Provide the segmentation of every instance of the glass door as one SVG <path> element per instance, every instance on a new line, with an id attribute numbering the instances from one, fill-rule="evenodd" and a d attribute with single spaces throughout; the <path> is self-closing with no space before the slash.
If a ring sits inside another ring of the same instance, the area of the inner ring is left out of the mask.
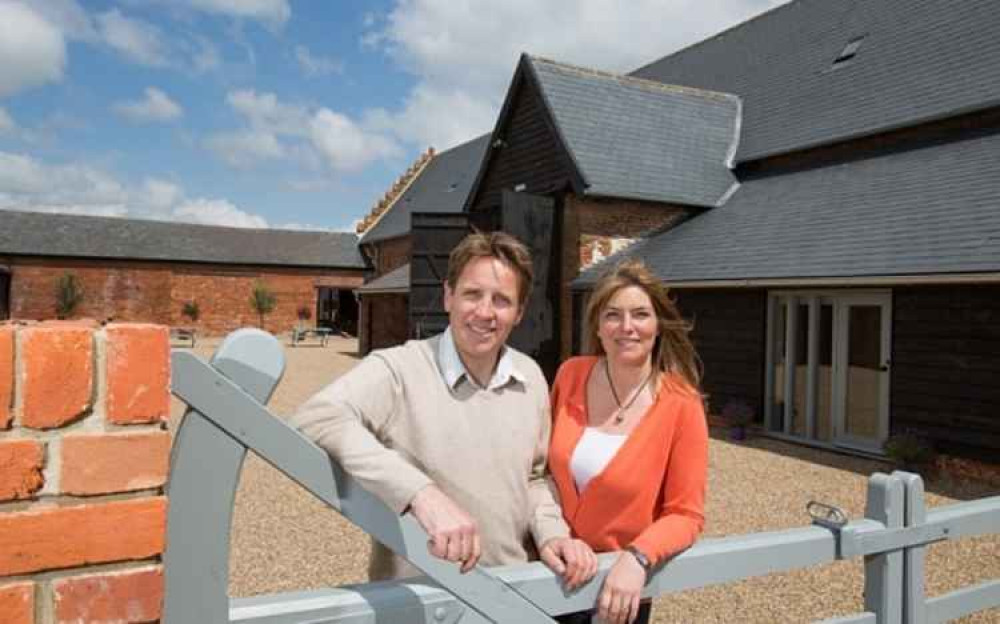
<path id="1" fill-rule="evenodd" d="M 889 292 L 841 293 L 826 291 L 773 292 L 769 297 L 766 393 L 766 423 L 768 430 L 781 435 L 824 444 L 834 444 L 878 452 L 888 432 L 889 343 L 891 315 Z"/>
<path id="2" fill-rule="evenodd" d="M 838 327 L 841 338 L 837 343 L 840 366 L 835 371 L 838 383 L 835 429 L 835 442 L 841 445 L 872 451 L 879 451 L 888 434 L 889 369 L 891 306 L 887 295 L 860 295 L 842 299 L 839 312 Z"/>

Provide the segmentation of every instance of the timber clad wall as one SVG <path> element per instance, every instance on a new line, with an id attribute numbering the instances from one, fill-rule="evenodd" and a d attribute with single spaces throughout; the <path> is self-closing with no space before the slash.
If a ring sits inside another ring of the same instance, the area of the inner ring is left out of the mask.
<path id="1" fill-rule="evenodd" d="M 557 242 L 561 255 L 561 309 L 568 312 L 560 317 L 561 352 L 565 356 L 572 354 L 573 322 L 583 323 L 583 318 L 575 319 L 568 311 L 573 309 L 569 283 L 578 276 L 581 270 L 596 261 L 595 252 L 600 251 L 603 257 L 605 245 L 608 251 L 612 250 L 611 241 L 619 239 L 633 239 L 652 230 L 663 228 L 678 222 L 686 215 L 686 210 L 681 206 L 648 202 L 588 198 L 567 194 L 563 203 L 563 239 Z"/>
<path id="2" fill-rule="evenodd" d="M 370 333 L 364 334 L 366 344 L 359 345 L 360 354 L 366 354 L 372 350 L 404 344 L 409 337 L 408 298 L 403 294 L 382 294 L 363 297 L 365 308 L 363 316 L 370 320 L 367 324 L 370 328 Z"/>
<path id="3" fill-rule="evenodd" d="M 520 184 L 525 184 L 525 192 L 543 194 L 567 188 L 570 173 L 563 164 L 565 156 L 557 149 L 558 142 L 545 117 L 538 92 L 523 81 L 514 99 L 509 125 L 499 133 L 505 145 L 496 149 L 474 202 L 474 211 L 497 209 L 501 204 L 502 189 L 514 189 Z"/>
<path id="4" fill-rule="evenodd" d="M 91 261 L 71 259 L 31 259 L 20 257 L 4 260 L 11 270 L 11 318 L 54 318 L 56 314 L 55 295 L 57 282 L 67 271 L 76 275 L 82 287 L 84 300 L 74 313 L 74 317 L 150 322 L 168 325 L 192 326 L 208 334 L 224 334 L 242 326 L 257 326 L 260 320 L 249 303 L 254 284 L 259 280 L 276 295 L 276 308 L 265 319 L 265 329 L 275 333 L 288 331 L 298 323 L 297 309 L 305 305 L 315 316 L 317 287 L 357 288 L 363 281 L 360 271 L 270 267 L 222 267 L 210 265 L 116 261 Z M 202 317 L 194 324 L 180 312 L 186 301 L 197 301 Z"/>
<path id="5" fill-rule="evenodd" d="M 159 620 L 162 591 L 161 555 L 163 550 L 167 502 L 162 489 L 167 477 L 170 438 L 165 426 L 169 408 L 169 352 L 167 328 L 149 325 L 111 324 L 100 330 L 88 322 L 49 322 L 26 325 L 0 324 L 0 621 L 4 624 L 77 624 L 83 622 L 141 623 Z"/>
<path id="6" fill-rule="evenodd" d="M 411 252 L 411 239 L 409 235 L 396 238 L 389 239 L 372 244 L 375 266 L 376 278 L 410 262 Z"/>
<path id="7" fill-rule="evenodd" d="M 890 425 L 895 432 L 911 429 L 930 435 L 940 450 L 959 452 L 975 449 L 994 449 L 992 456 L 982 458 L 996 460 L 995 450 L 1000 448 L 1000 299 L 998 286 L 971 286 L 895 288 L 893 294 L 893 333 Z"/>
<path id="8" fill-rule="evenodd" d="M 717 291 L 705 290 L 674 290 L 683 317 L 693 323 L 692 339 L 704 366 L 703 389 L 707 396 L 710 413 L 719 413 L 730 400 L 745 401 L 755 408 L 758 422 L 762 415 L 766 338 L 766 290 Z"/>

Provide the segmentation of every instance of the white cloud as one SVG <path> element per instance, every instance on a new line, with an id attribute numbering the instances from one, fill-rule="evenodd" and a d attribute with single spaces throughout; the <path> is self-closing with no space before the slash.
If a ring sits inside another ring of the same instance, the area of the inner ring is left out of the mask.
<path id="1" fill-rule="evenodd" d="M 227 200 L 199 198 L 183 202 L 173 213 L 178 220 L 193 223 L 198 223 L 208 225 L 218 225 L 249 228 L 268 228 L 267 220 L 262 217 L 244 212 Z"/>
<path id="2" fill-rule="evenodd" d="M 344 63 L 337 59 L 330 57 L 326 57 L 312 54 L 305 46 L 300 45 L 295 47 L 295 56 L 300 67 L 306 75 L 310 77 L 321 76 L 332 74 L 341 74 L 344 70 Z"/>
<path id="3" fill-rule="evenodd" d="M 48 83 L 61 80 L 66 64 L 66 50 L 64 37 L 59 29 L 29 6 L 14 2 L 0 0 L 0 97 L 5 96 Z"/>
<path id="4" fill-rule="evenodd" d="M 259 20 L 277 27 L 283 25 L 291 17 L 291 9 L 287 0 L 187 0 L 187 4 L 196 9 L 206 12 L 226 16 Z"/>
<path id="5" fill-rule="evenodd" d="M 0 135 L 12 132 L 17 129 L 17 125 L 13 119 L 6 111 L 4 108 L 0 107 Z"/>
<path id="6" fill-rule="evenodd" d="M 145 21 L 124 16 L 117 8 L 98 15 L 97 21 L 101 35 L 105 43 L 133 61 L 143 65 L 162 67 L 170 65 L 170 59 L 167 46 L 159 29 L 155 26 Z"/>
<path id="7" fill-rule="evenodd" d="M 145 98 L 140 100 L 120 102 L 113 106 L 114 111 L 127 119 L 137 122 L 165 122 L 179 118 L 183 113 L 182 108 L 162 91 L 154 87 L 149 87 L 144 90 Z"/>
<path id="8" fill-rule="evenodd" d="M 320 109 L 313 118 L 310 126 L 312 142 L 327 159 L 333 170 L 349 172 L 358 171 L 377 160 L 402 156 L 402 151 L 396 143 L 388 137 L 375 133 L 367 132 L 348 117 L 327 109 Z"/>
<path id="9" fill-rule="evenodd" d="M 183 188 L 172 182 L 155 178 L 147 178 L 137 185 L 129 186 L 121 183 L 111 175 L 94 167 L 79 164 L 53 165 L 22 154 L 0 152 L 0 209 L 25 210 L 99 216 L 119 216 L 242 227 L 269 227 L 265 218 L 242 210 L 230 201 L 219 198 L 186 198 Z"/>
<path id="10" fill-rule="evenodd" d="M 334 172 L 355 172 L 378 160 L 395 158 L 403 153 L 397 142 L 385 128 L 380 116 L 370 115 L 362 123 L 327 108 L 312 109 L 282 102 L 274 93 L 259 93 L 248 89 L 229 93 L 226 100 L 231 108 L 245 118 L 248 127 L 237 131 L 213 134 L 203 144 L 232 167 L 247 167 L 268 159 L 290 157 L 306 168 L 315 169 L 317 159 Z"/>
<path id="11" fill-rule="evenodd" d="M 531 0 L 456 3 L 450 0 L 398 0 L 378 30 L 369 31 L 362 39 L 363 44 L 382 47 L 398 64 L 417 77 L 417 83 L 400 109 L 386 115 L 383 121 L 405 140 L 444 149 L 491 129 L 522 51 L 564 62 L 616 72 L 628 72 L 786 0 L 634 0 L 625 4 L 603 0 L 552 0 L 542 3 Z M 449 109 L 455 105 L 460 112 L 452 115 Z"/>
<path id="12" fill-rule="evenodd" d="M 213 134 L 206 139 L 204 143 L 206 147 L 222 160 L 233 167 L 242 168 L 248 167 L 265 160 L 279 158 L 285 155 L 285 150 L 274 134 L 269 132 L 250 129 L 243 131 Z"/>

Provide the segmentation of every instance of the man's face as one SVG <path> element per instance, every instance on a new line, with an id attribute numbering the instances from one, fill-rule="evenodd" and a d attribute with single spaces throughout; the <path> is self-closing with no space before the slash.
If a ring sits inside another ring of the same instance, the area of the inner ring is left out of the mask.
<path id="1" fill-rule="evenodd" d="M 458 277 L 454 291 L 445 283 L 444 303 L 457 350 L 467 367 L 493 366 L 501 349 L 510 333 L 521 319 L 522 312 L 518 297 L 518 277 L 514 270 L 502 261 L 491 257 L 480 257 L 469 262 Z"/>

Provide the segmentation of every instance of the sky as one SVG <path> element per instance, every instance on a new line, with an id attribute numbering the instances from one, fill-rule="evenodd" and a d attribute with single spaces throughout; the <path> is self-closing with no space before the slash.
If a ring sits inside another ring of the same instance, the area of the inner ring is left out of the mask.
<path id="1" fill-rule="evenodd" d="M 492 129 L 521 52 L 623 74 L 785 2 L 773 0 L 0 0 L 0 208 L 167 220 L 244 227 L 351 231 L 391 184 L 429 145 L 441 152 Z"/>

